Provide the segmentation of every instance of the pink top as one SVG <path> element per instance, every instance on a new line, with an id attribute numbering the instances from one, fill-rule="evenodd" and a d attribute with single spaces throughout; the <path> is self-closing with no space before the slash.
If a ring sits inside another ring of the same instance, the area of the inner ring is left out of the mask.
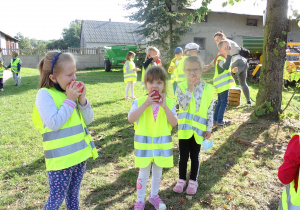
<path id="1" fill-rule="evenodd" d="M 152 104 L 153 114 L 153 116 L 156 123 L 156 119 L 158 114 L 159 108 L 160 106 L 157 104 Z"/>

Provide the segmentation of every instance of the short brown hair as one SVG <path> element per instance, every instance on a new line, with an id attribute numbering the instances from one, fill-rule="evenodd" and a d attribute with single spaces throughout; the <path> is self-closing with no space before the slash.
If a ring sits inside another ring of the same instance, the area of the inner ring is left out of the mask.
<path id="1" fill-rule="evenodd" d="M 17 57 L 18 55 L 19 54 L 15 51 L 12 51 L 11 54 L 13 57 Z"/>
<path id="2" fill-rule="evenodd" d="M 220 40 L 222 41 L 218 42 L 217 46 L 219 50 L 223 45 L 224 43 L 228 43 L 228 44 L 230 43 L 226 40 Z"/>
<path id="3" fill-rule="evenodd" d="M 147 82 L 156 80 L 160 80 L 163 81 L 164 85 L 163 93 L 166 93 L 166 89 L 168 76 L 166 71 L 163 67 L 157 66 L 152 66 L 145 71 L 144 79 L 145 87 L 147 83 Z"/>
<path id="4" fill-rule="evenodd" d="M 221 31 L 216 32 L 213 37 L 219 36 L 220 37 L 225 39 L 226 37 L 224 33 L 222 32 L 224 31 L 219 30 Z"/>
<path id="5" fill-rule="evenodd" d="M 202 71 L 203 68 L 203 65 L 201 60 L 200 57 L 196 56 L 188 56 L 184 61 L 184 69 L 185 71 L 185 67 L 187 63 L 197 63 Z"/>
<path id="6" fill-rule="evenodd" d="M 55 56 L 60 52 L 58 51 L 48 51 L 45 56 L 41 59 L 39 63 L 38 68 L 40 72 L 40 77 L 39 88 L 47 87 L 46 88 L 54 87 L 54 82 L 49 78 L 50 72 L 51 74 L 52 61 L 54 57 Z M 54 76 L 58 76 L 61 72 L 63 69 L 66 62 L 74 62 L 75 64 L 75 60 L 72 54 L 70 53 L 63 53 L 61 54 L 60 54 L 54 65 L 53 70 L 53 74 Z"/>
<path id="7" fill-rule="evenodd" d="M 137 54 L 133 53 L 135 52 L 129 51 L 126 56 L 126 60 L 130 60 L 130 58 L 133 54 L 135 56 Z"/>

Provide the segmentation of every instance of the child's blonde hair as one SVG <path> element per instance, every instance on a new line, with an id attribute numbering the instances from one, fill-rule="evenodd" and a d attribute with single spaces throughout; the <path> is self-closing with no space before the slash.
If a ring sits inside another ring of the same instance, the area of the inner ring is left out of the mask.
<path id="1" fill-rule="evenodd" d="M 150 68 L 145 71 L 144 80 L 145 86 L 146 86 L 148 81 L 149 82 L 156 80 L 160 80 L 164 83 L 164 87 L 162 92 L 165 93 L 166 93 L 166 89 L 168 76 L 166 71 L 163 67 L 157 66 L 151 66 Z"/>
<path id="2" fill-rule="evenodd" d="M 19 54 L 15 51 L 12 51 L 11 54 L 13 57 L 17 57 L 18 55 Z"/>
<path id="3" fill-rule="evenodd" d="M 217 46 L 219 50 L 223 45 L 224 43 L 228 43 L 228 44 L 230 43 L 226 40 L 220 40 L 222 41 L 218 42 Z"/>
<path id="4" fill-rule="evenodd" d="M 135 56 L 137 54 L 133 53 L 135 52 L 129 51 L 126 56 L 126 60 L 130 60 L 131 56 L 134 55 Z"/>
<path id="5" fill-rule="evenodd" d="M 157 52 L 157 55 L 160 56 L 160 52 L 157 48 L 153 46 L 149 46 L 146 50 L 146 55 L 145 62 L 148 58 L 148 56 L 151 51 L 153 52 Z"/>
<path id="6" fill-rule="evenodd" d="M 197 63 L 202 71 L 203 67 L 203 65 L 201 60 L 200 57 L 194 55 L 192 56 L 188 56 L 184 61 L 184 69 L 185 71 L 185 67 L 187 63 Z"/>
<path id="7" fill-rule="evenodd" d="M 50 51 L 46 53 L 46 54 L 40 61 L 38 67 L 38 68 L 40 72 L 40 77 L 39 88 L 47 87 L 46 88 L 54 87 L 54 83 L 49 77 L 49 76 L 51 72 L 52 62 L 54 58 L 59 52 L 60 51 Z M 64 67 L 64 65 L 68 62 L 74 62 L 75 64 L 75 59 L 71 53 L 64 53 L 60 54 L 53 67 L 53 74 L 55 77 L 59 75 L 62 71 Z"/>

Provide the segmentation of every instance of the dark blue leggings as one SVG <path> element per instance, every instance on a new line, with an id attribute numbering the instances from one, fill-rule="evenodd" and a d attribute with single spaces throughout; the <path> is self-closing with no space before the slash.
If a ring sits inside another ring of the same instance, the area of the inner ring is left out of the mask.
<path id="1" fill-rule="evenodd" d="M 66 169 L 55 171 L 47 171 L 49 183 L 50 194 L 48 199 L 44 207 L 44 210 L 58 210 L 65 199 L 65 201 L 68 210 L 77 210 L 79 207 L 79 192 L 82 179 L 85 171 L 86 165 L 86 160 L 84 162 Z"/>

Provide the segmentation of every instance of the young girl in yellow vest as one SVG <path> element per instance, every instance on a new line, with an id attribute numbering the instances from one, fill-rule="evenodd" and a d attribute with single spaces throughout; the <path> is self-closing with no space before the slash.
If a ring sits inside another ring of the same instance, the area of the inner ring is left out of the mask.
<path id="1" fill-rule="evenodd" d="M 85 83 L 76 81 L 76 65 L 73 56 L 68 53 L 63 53 L 55 51 L 49 51 L 41 60 L 39 64 L 40 77 L 39 90 L 36 97 L 36 103 L 32 117 L 35 125 L 41 133 L 43 137 L 43 146 L 49 183 L 50 195 L 44 207 L 47 210 L 59 209 L 64 200 L 68 210 L 78 209 L 79 205 L 79 194 L 80 186 L 86 166 L 86 162 L 89 157 L 97 158 L 98 155 L 93 141 L 86 125 L 91 123 L 93 119 L 93 112 L 89 103 L 85 97 L 86 93 Z"/>
<path id="2" fill-rule="evenodd" d="M 136 71 L 140 71 L 140 69 L 135 67 L 134 59 L 135 57 L 135 53 L 131 51 L 127 52 L 126 61 L 123 67 L 124 81 L 126 83 L 127 83 L 125 94 L 125 100 L 130 100 L 129 96 L 128 98 L 128 91 L 130 86 L 131 88 L 131 99 L 136 99 L 136 97 L 134 95 L 134 90 L 133 83 L 135 83 L 137 79 L 137 75 Z"/>
<path id="3" fill-rule="evenodd" d="M 225 121 L 223 120 L 225 111 L 228 104 L 228 101 L 229 89 L 236 84 L 232 76 L 231 69 L 230 70 L 231 56 L 229 41 L 223 40 L 217 44 L 220 53 L 216 56 L 214 61 L 215 65 L 215 72 L 213 80 L 213 83 L 217 91 L 218 95 L 218 100 L 217 104 L 215 108 L 214 119 L 214 123 L 216 123 L 218 127 L 219 126 L 223 126 L 231 124 L 229 120 Z M 236 67 L 232 72 L 234 73 L 237 72 L 237 71 Z"/>
<path id="4" fill-rule="evenodd" d="M 20 86 L 21 82 L 21 77 L 20 73 L 22 61 L 18 58 L 17 59 L 18 53 L 16 51 L 12 51 L 11 54 L 11 58 L 12 56 L 11 62 L 7 67 L 6 69 L 11 68 L 12 74 L 13 72 L 13 77 L 15 82 L 15 86 Z"/>
<path id="5" fill-rule="evenodd" d="M 173 190 L 175 192 L 182 193 L 187 183 L 186 179 L 187 169 L 187 163 L 190 156 L 191 161 L 191 169 L 188 186 L 186 190 L 186 194 L 194 194 L 197 192 L 198 184 L 198 176 L 200 165 L 200 150 L 203 139 L 210 139 L 213 124 L 213 103 L 214 87 L 206 84 L 200 80 L 202 65 L 200 58 L 197 56 L 188 56 L 184 62 L 184 70 L 187 80 L 178 84 L 176 92 L 177 94 L 177 99 L 179 103 L 178 126 L 179 152 L 179 178 Z"/>
<path id="6" fill-rule="evenodd" d="M 143 62 L 142 72 L 141 83 L 142 81 L 143 90 L 146 95 L 147 91 L 145 87 L 144 80 L 145 73 L 149 67 L 150 68 L 152 66 L 162 66 L 162 64 L 160 58 L 159 59 L 160 54 L 159 50 L 155 47 L 153 46 L 149 46 L 146 50 L 146 58 L 144 64 Z"/>
<path id="7" fill-rule="evenodd" d="M 174 49 L 175 56 L 171 61 L 168 71 L 171 75 L 171 82 L 173 86 L 173 93 L 175 94 L 176 89 L 177 85 L 177 67 L 183 56 L 183 49 L 180 47 L 178 47 Z"/>
<path id="8" fill-rule="evenodd" d="M 288 210 L 292 209 L 299 210 L 300 210 L 300 193 L 299 186 L 300 178 L 299 174 L 300 162 L 300 138 L 299 140 L 300 133 L 293 135 L 288 145 L 284 156 L 284 160 L 283 164 L 279 167 L 278 173 L 278 177 L 281 182 L 286 185 L 287 185 L 286 188 L 282 194 L 282 196 L 279 205 L 279 209 Z"/>
<path id="9" fill-rule="evenodd" d="M 149 177 L 151 168 L 152 167 L 151 191 L 149 195 L 149 202 L 157 209 L 161 210 L 166 209 L 166 206 L 160 198 L 158 194 L 163 168 L 168 168 L 173 167 L 173 145 L 171 135 L 172 127 L 177 124 L 177 120 L 176 109 L 174 105 L 174 101 L 166 97 L 166 82 L 168 77 L 166 72 L 162 67 L 152 66 L 146 71 L 144 80 L 146 88 L 149 92 L 148 96 L 141 97 L 133 102 L 131 109 L 128 115 L 128 119 L 130 123 L 134 123 L 135 133 L 134 139 L 135 157 L 135 166 L 140 168 L 136 186 L 137 188 L 137 201 L 134 207 L 135 210 L 143 210 L 145 206 L 145 197 L 147 181 Z"/>

